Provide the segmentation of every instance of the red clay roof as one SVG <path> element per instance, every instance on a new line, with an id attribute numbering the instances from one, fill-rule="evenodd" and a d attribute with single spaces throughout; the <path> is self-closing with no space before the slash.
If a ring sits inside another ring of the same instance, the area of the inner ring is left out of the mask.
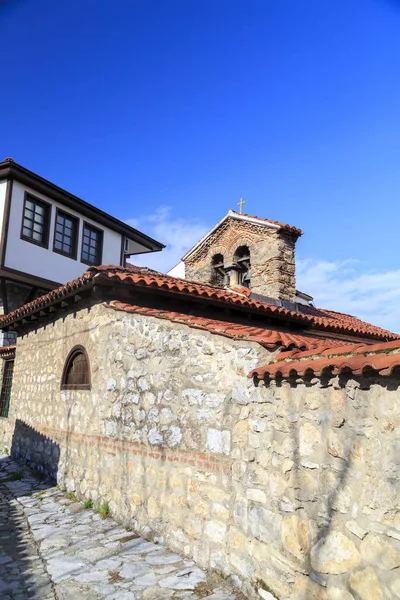
<path id="1" fill-rule="evenodd" d="M 398 339 L 400 336 L 398 335 L 363 321 L 354 316 L 325 309 L 299 304 L 298 306 L 299 312 L 311 319 L 315 329 L 328 329 L 333 332 L 339 332 L 345 330 L 350 331 L 356 335 L 362 336 L 367 335 L 382 337 L 389 339 Z"/>
<path id="2" fill-rule="evenodd" d="M 355 375 L 360 375 L 368 371 L 374 370 L 383 375 L 390 375 L 396 367 L 400 367 L 400 339 L 394 341 L 370 345 L 362 344 L 355 344 L 332 347 L 323 351 L 293 351 L 280 353 L 271 364 L 253 370 L 248 376 L 260 379 L 267 377 L 274 379 L 278 377 L 286 378 L 292 376 L 301 376 L 310 375 L 320 376 L 326 372 L 335 375 L 346 372 L 350 372 Z"/>
<path id="3" fill-rule="evenodd" d="M 242 294 L 219 287 L 169 276 L 147 268 L 133 266 L 125 267 L 111 265 L 91 267 L 80 277 L 52 291 L 0 318 L 0 327 L 5 327 L 42 309 L 67 297 L 75 295 L 82 289 L 91 287 L 96 284 L 110 283 L 131 285 L 136 288 L 146 288 L 162 290 L 176 296 L 190 296 L 225 304 L 251 309 L 263 315 L 278 319 L 281 323 L 285 321 L 299 324 L 307 328 L 370 339 L 378 339 L 382 340 L 399 339 L 398 335 L 391 332 L 369 324 L 351 316 L 318 309 L 310 309 L 300 304 L 298 312 L 249 298 Z"/>
<path id="4" fill-rule="evenodd" d="M 4 346 L 0 347 L 0 357 L 4 359 L 7 358 L 13 358 L 15 355 L 16 346 L 14 345 L 10 345 L 8 346 Z"/>
<path id="5" fill-rule="evenodd" d="M 278 346 L 285 348 L 296 348 L 300 350 L 313 350 L 313 353 L 318 352 L 326 348 L 327 344 L 326 340 L 305 335 L 297 334 L 241 324 L 191 315 L 165 310 L 138 306 L 129 304 L 116 300 L 104 305 L 115 310 L 138 314 L 145 315 L 183 324 L 193 328 L 204 330 L 220 335 L 234 339 L 256 342 L 269 349 L 274 349 Z M 343 346 L 343 343 L 330 340 L 329 343 L 330 347 L 337 345 Z"/>
<path id="6" fill-rule="evenodd" d="M 245 297 L 241 292 L 237 294 L 233 291 L 219 287 L 193 281 L 176 278 L 148 269 L 133 266 L 125 269 L 118 267 L 92 267 L 100 272 L 108 279 L 148 287 L 156 287 L 180 294 L 198 296 L 227 303 L 255 309 L 274 316 L 303 324 L 307 326 L 322 330 L 353 335 L 375 339 L 399 339 L 398 335 L 391 332 L 364 322 L 352 316 L 321 309 L 313 309 L 309 311 L 307 306 L 299 305 L 299 313 L 288 309 Z"/>

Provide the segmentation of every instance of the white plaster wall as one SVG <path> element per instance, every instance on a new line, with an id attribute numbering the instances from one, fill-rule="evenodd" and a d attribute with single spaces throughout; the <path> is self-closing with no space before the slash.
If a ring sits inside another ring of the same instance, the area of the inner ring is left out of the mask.
<path id="1" fill-rule="evenodd" d="M 5 201 L 7 186 L 7 181 L 3 181 L 1 182 L 0 183 L 0 233 L 2 230 L 4 216 L 5 202 Z"/>
<path id="2" fill-rule="evenodd" d="M 114 231 L 98 224 L 95 220 L 89 219 L 63 205 L 53 201 L 14 180 L 5 261 L 5 266 L 22 272 L 27 273 L 59 283 L 64 283 L 77 277 L 87 270 L 88 266 L 80 261 L 83 229 L 83 220 L 97 227 L 103 231 L 103 247 L 102 264 L 120 264 L 121 241 L 121 235 Z M 52 205 L 50 221 L 49 241 L 48 250 L 20 238 L 24 198 L 25 190 Z M 77 260 L 63 256 L 53 251 L 53 242 L 56 212 L 57 207 L 80 219 L 78 237 L 78 243 Z"/>
<path id="3" fill-rule="evenodd" d="M 184 279 L 185 277 L 185 265 L 183 261 L 181 261 L 171 269 L 167 274 L 171 276 Z"/>

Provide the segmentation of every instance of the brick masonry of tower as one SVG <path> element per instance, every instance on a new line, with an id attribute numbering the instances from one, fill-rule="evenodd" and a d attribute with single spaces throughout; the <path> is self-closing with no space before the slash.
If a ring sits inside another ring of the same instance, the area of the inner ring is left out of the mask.
<path id="1" fill-rule="evenodd" d="M 241 246 L 249 246 L 251 258 L 251 288 L 254 293 L 294 302 L 296 293 L 295 270 L 295 245 L 297 236 L 284 230 L 239 220 L 234 218 L 229 218 L 200 245 L 188 258 L 184 259 L 186 279 L 208 283 L 212 283 L 212 258 L 217 254 L 223 254 L 225 264 L 233 263 L 235 251 Z"/>

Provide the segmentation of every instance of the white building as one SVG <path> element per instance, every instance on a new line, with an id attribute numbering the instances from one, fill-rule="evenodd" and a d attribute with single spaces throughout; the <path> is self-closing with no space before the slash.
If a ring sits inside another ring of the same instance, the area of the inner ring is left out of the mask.
<path id="1" fill-rule="evenodd" d="M 19 165 L 8 157 L 0 165 L 0 313 L 7 313 L 58 286 L 79 276 L 91 265 L 107 264 L 124 265 L 128 256 L 162 250 L 164 245 Z"/>

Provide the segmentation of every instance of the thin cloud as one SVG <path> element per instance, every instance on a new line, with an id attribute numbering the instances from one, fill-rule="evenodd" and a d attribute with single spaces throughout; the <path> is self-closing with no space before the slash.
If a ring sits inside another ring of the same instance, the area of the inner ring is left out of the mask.
<path id="1" fill-rule="evenodd" d="M 191 220 L 182 218 L 174 218 L 171 207 L 167 206 L 160 206 L 154 214 L 141 218 L 128 220 L 127 223 L 141 230 L 167 246 L 162 252 L 158 253 L 140 255 L 131 257 L 130 261 L 136 265 L 149 267 L 165 273 L 178 263 L 187 250 L 191 248 L 211 227 L 211 225 L 196 219 Z"/>
<path id="2" fill-rule="evenodd" d="M 398 308 L 400 303 L 400 270 L 381 272 L 368 271 L 362 263 L 352 260 L 337 262 L 331 262 L 320 260 L 307 259 L 297 261 L 297 288 L 314 296 L 316 305 L 325 308 L 351 314 L 372 323 L 394 331 L 400 331 L 400 317 Z"/>

